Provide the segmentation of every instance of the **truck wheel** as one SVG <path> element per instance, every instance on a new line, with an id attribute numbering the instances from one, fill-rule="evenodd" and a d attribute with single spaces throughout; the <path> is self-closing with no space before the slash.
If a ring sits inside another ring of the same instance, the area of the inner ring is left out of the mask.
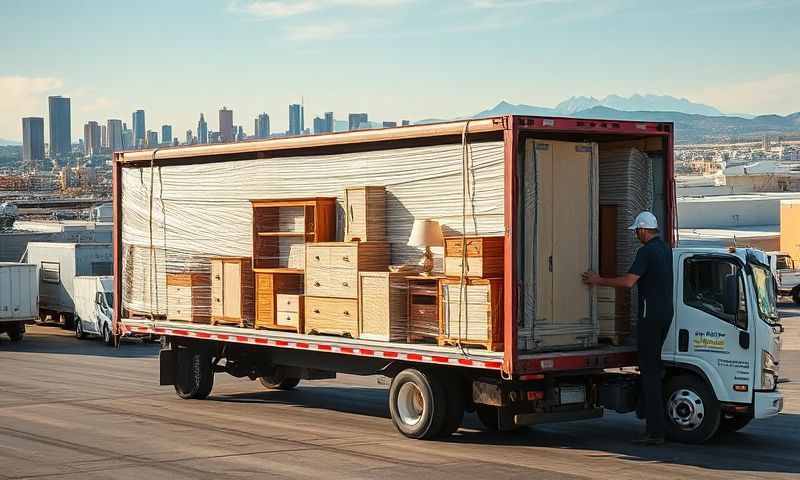
<path id="1" fill-rule="evenodd" d="M 392 420 L 396 428 L 407 437 L 417 439 L 430 439 L 435 437 L 443 431 L 447 414 L 447 399 L 444 384 L 437 375 L 411 368 L 397 374 L 390 385 L 389 404 Z"/>
<path id="2" fill-rule="evenodd" d="M 665 389 L 666 402 L 665 400 L 667 435 L 670 439 L 680 442 L 696 444 L 705 442 L 717 432 L 720 424 L 720 406 L 712 390 L 703 380 L 691 375 L 681 375 L 670 379 Z"/>
<path id="3" fill-rule="evenodd" d="M 800 288 L 795 288 L 792 292 L 791 294 L 793 301 L 796 305 L 800 306 Z"/>
<path id="4" fill-rule="evenodd" d="M 278 372 L 275 375 L 263 376 L 259 378 L 261 384 L 268 389 L 288 390 L 292 390 L 299 384 L 300 380 L 299 378 L 288 378 Z"/>
<path id="5" fill-rule="evenodd" d="M 83 329 L 82 322 L 79 318 L 75 320 L 75 334 L 76 338 L 80 339 L 84 339 L 86 338 L 86 334 Z"/>
<path id="6" fill-rule="evenodd" d="M 103 327 L 102 331 L 103 341 L 106 346 L 113 347 L 114 345 L 114 337 L 110 329 L 106 323 Z"/>
<path id="7" fill-rule="evenodd" d="M 737 432 L 749 424 L 753 417 L 742 415 L 738 415 L 728 418 L 721 418 L 719 429 L 720 433 L 732 433 Z"/>
<path id="8" fill-rule="evenodd" d="M 174 388 L 179 397 L 185 399 L 204 399 L 209 395 L 213 387 L 214 374 L 210 355 L 205 352 L 188 348 L 182 348 L 177 351 L 176 374 Z"/>
<path id="9" fill-rule="evenodd" d="M 461 426 L 463 422 L 464 413 L 466 406 L 464 388 L 460 378 L 455 378 L 451 377 L 446 377 L 445 383 L 447 402 L 447 413 L 444 427 L 440 435 L 443 436 L 449 436 L 458 430 Z"/>
<path id="10" fill-rule="evenodd" d="M 73 314 L 65 313 L 61 313 L 59 316 L 59 320 L 61 324 L 61 329 L 72 330 L 75 328 L 74 322 L 74 318 Z"/>
<path id="11" fill-rule="evenodd" d="M 18 324 L 11 327 L 7 332 L 9 337 L 12 342 L 18 342 L 22 340 L 24 336 L 25 332 L 25 324 Z"/>

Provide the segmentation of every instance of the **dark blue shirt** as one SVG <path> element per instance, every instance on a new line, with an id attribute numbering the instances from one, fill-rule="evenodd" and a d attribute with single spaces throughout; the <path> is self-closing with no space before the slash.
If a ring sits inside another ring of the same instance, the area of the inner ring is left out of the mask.
<path id="1" fill-rule="evenodd" d="M 658 235 L 643 245 L 638 251 L 629 272 L 640 277 L 637 283 L 638 291 L 639 319 L 645 319 L 661 320 L 665 322 L 671 322 L 673 315 L 673 267 L 671 249 Z"/>

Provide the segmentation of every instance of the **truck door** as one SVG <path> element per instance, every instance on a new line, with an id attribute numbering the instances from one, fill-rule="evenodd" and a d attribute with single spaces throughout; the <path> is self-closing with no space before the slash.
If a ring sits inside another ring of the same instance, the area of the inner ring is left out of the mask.
<path id="1" fill-rule="evenodd" d="M 682 290 L 682 294 L 677 295 L 676 316 L 676 363 L 689 367 L 707 377 L 720 401 L 749 403 L 752 398 L 753 377 L 755 368 L 754 341 L 748 330 L 748 289 L 742 262 L 737 257 L 721 255 L 686 254 L 681 257 L 679 286 Z"/>

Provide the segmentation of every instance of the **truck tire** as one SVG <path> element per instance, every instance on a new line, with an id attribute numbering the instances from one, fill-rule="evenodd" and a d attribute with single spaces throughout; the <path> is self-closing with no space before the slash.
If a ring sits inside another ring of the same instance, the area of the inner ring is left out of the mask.
<path id="1" fill-rule="evenodd" d="M 393 378 L 389 394 L 389 404 L 392 420 L 397 430 L 408 438 L 419 439 L 431 439 L 441 434 L 445 425 L 447 414 L 447 398 L 444 383 L 439 376 L 429 372 L 424 372 L 413 368 L 409 368 L 402 371 Z"/>
<path id="2" fill-rule="evenodd" d="M 24 336 L 25 332 L 25 324 L 20 323 L 11 327 L 7 332 L 9 339 L 13 342 L 18 342 L 22 340 Z"/>
<path id="3" fill-rule="evenodd" d="M 288 378 L 278 372 L 275 375 L 263 376 L 259 378 L 261 384 L 267 389 L 288 390 L 293 390 L 299 383 L 301 379 L 292 377 Z"/>
<path id="4" fill-rule="evenodd" d="M 183 399 L 205 399 L 210 393 L 213 387 L 214 373 L 211 360 L 211 356 L 207 353 L 199 350 L 187 348 L 180 348 L 177 353 L 176 372 L 174 388 L 178 396 Z"/>
<path id="5" fill-rule="evenodd" d="M 667 430 L 667 436 L 672 440 L 685 443 L 696 444 L 705 442 L 715 435 L 720 425 L 721 412 L 719 403 L 709 385 L 704 381 L 693 375 L 679 375 L 668 380 L 665 389 L 665 410 Z"/>
<path id="6" fill-rule="evenodd" d="M 722 434 L 728 434 L 732 433 L 737 432 L 749 424 L 753 417 L 744 415 L 738 415 L 731 417 L 727 418 L 723 417 L 720 422 L 719 431 Z"/>
<path id="7" fill-rule="evenodd" d="M 795 288 L 791 293 L 792 298 L 795 305 L 800 306 L 800 287 L 795 287 Z"/>
<path id="8" fill-rule="evenodd" d="M 107 324 L 105 324 L 102 329 L 102 333 L 103 341 L 106 346 L 113 347 L 114 345 L 114 337 L 110 329 Z"/>
<path id="9" fill-rule="evenodd" d="M 463 422 L 464 412 L 466 407 L 465 394 L 464 388 L 460 378 L 452 376 L 446 376 L 442 375 L 445 379 L 446 394 L 447 400 L 447 412 L 445 424 L 440 435 L 444 437 L 449 436 L 457 431 L 461 426 Z"/>
<path id="10" fill-rule="evenodd" d="M 72 330 L 75 328 L 74 321 L 74 315 L 69 313 L 59 313 L 59 320 L 61 324 L 61 328 L 67 330 Z"/>
<path id="11" fill-rule="evenodd" d="M 81 339 L 85 339 L 87 335 L 83 329 L 82 322 L 80 318 L 76 318 L 75 323 L 75 334 L 76 338 Z"/>

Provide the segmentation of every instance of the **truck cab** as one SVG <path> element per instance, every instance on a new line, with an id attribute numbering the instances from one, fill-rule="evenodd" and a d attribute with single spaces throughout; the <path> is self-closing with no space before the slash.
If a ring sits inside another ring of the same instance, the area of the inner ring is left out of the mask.
<path id="1" fill-rule="evenodd" d="M 692 443 L 705 441 L 718 431 L 736 431 L 755 418 L 765 418 L 778 414 L 783 406 L 783 396 L 777 388 L 782 330 L 777 310 L 775 280 L 771 271 L 767 254 L 750 248 L 728 250 L 678 248 L 673 251 L 674 272 L 675 316 L 661 355 L 668 371 L 665 386 L 665 405 L 671 437 Z"/>

